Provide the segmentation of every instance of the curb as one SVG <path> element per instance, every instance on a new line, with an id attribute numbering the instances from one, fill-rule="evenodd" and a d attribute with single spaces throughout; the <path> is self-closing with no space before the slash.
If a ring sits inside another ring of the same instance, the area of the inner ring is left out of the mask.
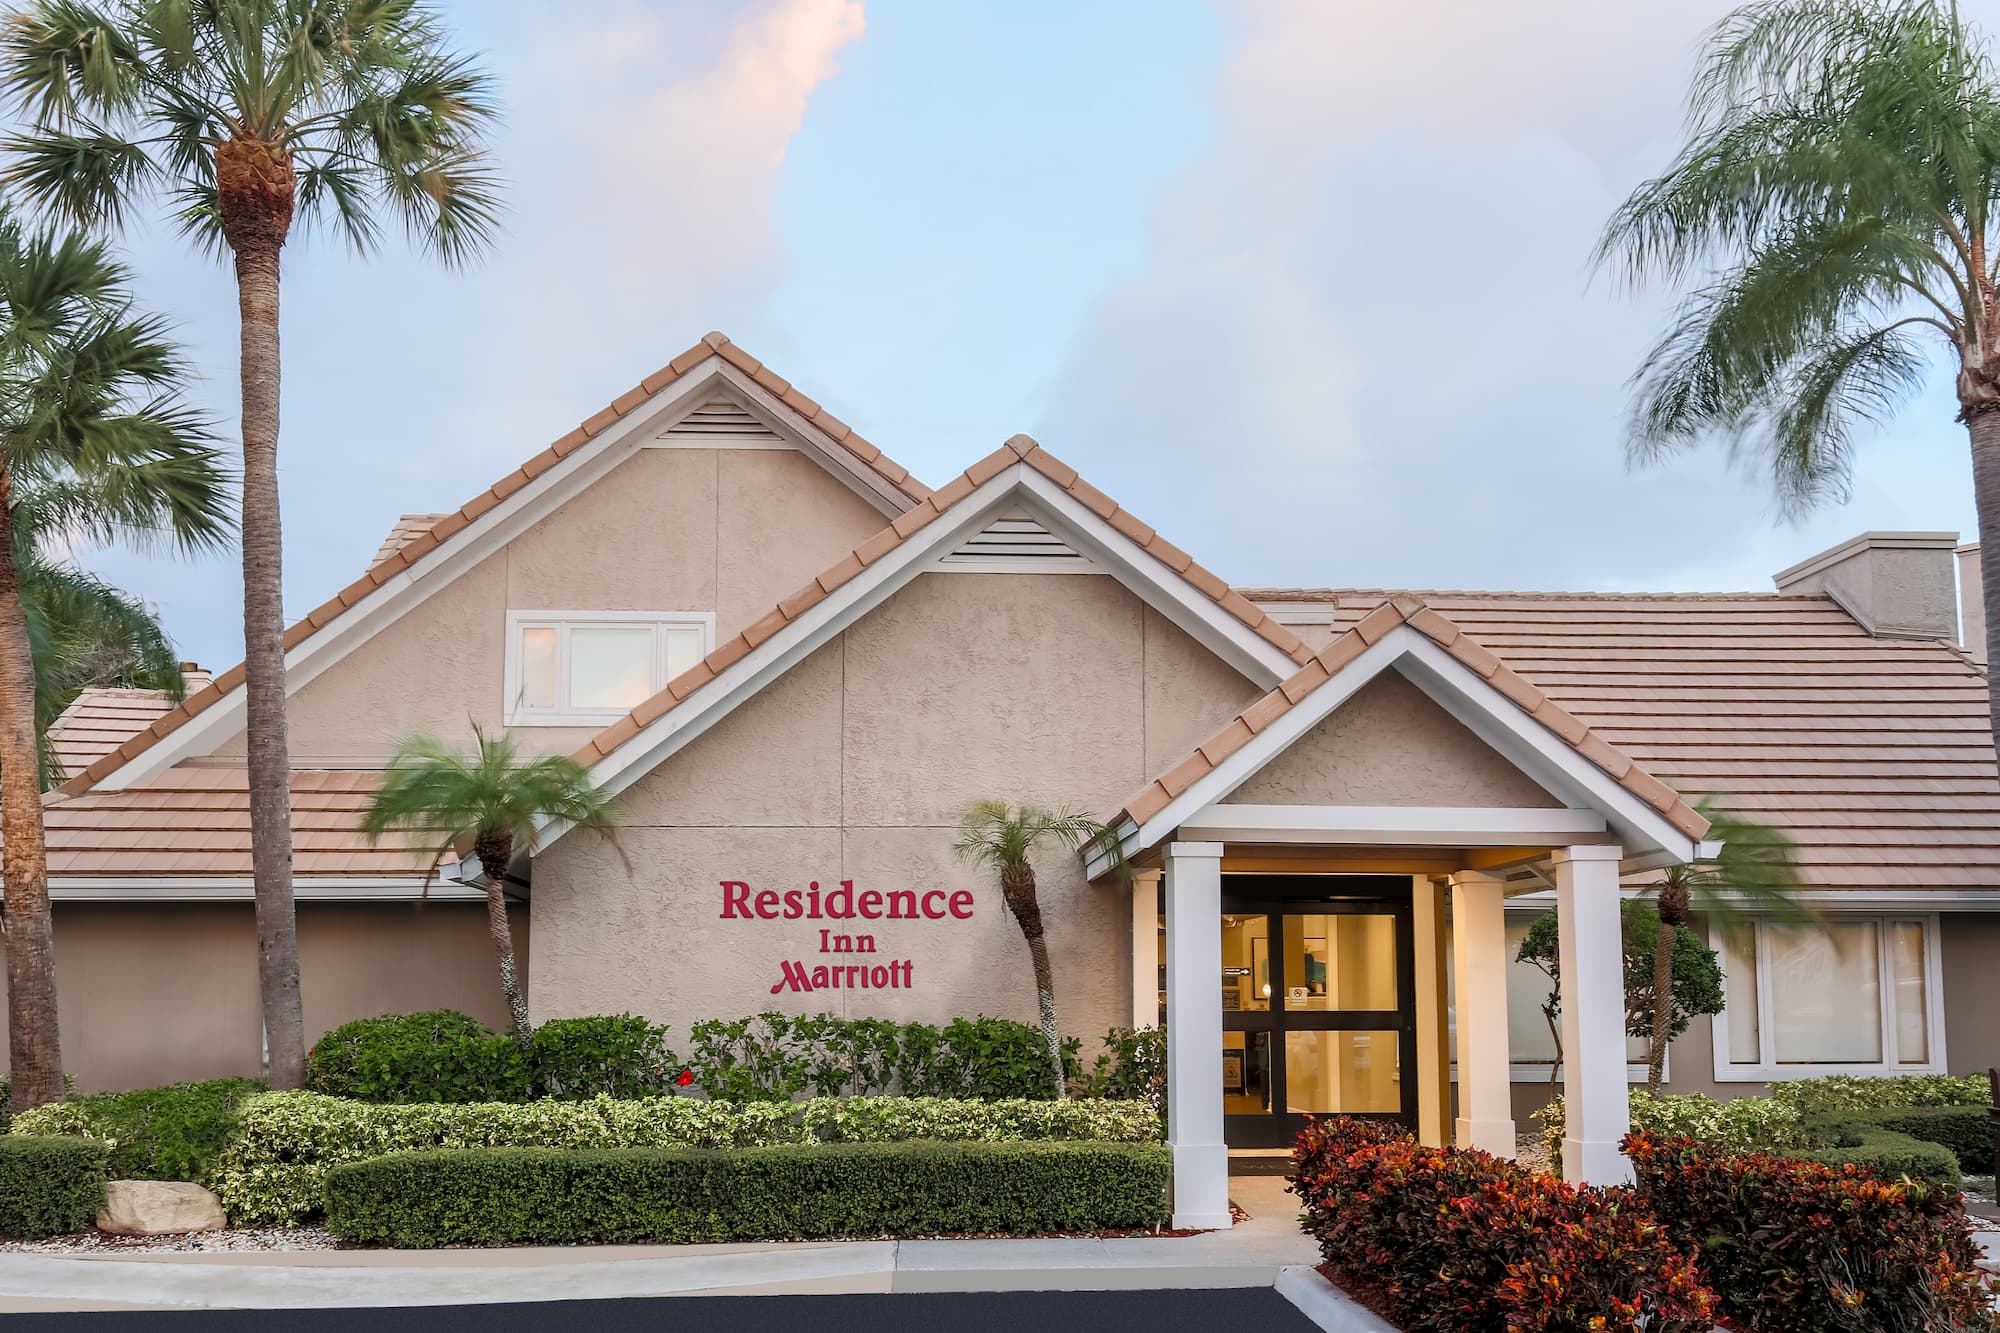
<path id="1" fill-rule="evenodd" d="M 1298 1308 L 1303 1315 L 1328 1333 L 1401 1333 L 1396 1328 L 1357 1302 L 1329 1281 L 1315 1268 L 1301 1265 L 1281 1267 L 1275 1285 L 1276 1291 Z"/>

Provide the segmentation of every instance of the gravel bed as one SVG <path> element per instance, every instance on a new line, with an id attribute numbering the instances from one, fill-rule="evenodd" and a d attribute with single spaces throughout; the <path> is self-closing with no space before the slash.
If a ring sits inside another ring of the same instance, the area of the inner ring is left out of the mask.
<path id="1" fill-rule="evenodd" d="M 49 1255 L 107 1254 L 139 1252 L 313 1251 L 346 1248 L 328 1234 L 323 1224 L 291 1228 L 244 1228 L 153 1236 L 117 1236 L 95 1231 L 37 1241 L 0 1241 L 0 1253 L 25 1253 Z"/>

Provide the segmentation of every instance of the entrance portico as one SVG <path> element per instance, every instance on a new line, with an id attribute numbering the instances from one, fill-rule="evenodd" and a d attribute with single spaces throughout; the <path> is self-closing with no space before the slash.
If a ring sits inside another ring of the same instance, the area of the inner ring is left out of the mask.
<path id="1" fill-rule="evenodd" d="M 1504 902 L 1509 893 L 1554 888 L 1559 908 L 1566 1124 L 1561 1170 L 1572 1181 L 1607 1184 L 1630 1178 L 1617 1146 L 1628 1128 L 1619 891 L 1621 875 L 1699 856 L 1706 822 L 1675 795 L 1495 662 L 1482 674 L 1474 645 L 1454 655 L 1455 629 L 1410 598 L 1338 639 L 1309 666 L 1128 802 L 1112 823 L 1141 872 L 1133 887 L 1134 1021 L 1143 1017 L 1139 970 L 1164 933 L 1170 1142 L 1175 1154 L 1175 1226 L 1227 1227 L 1229 1149 L 1288 1142 L 1306 1114 L 1344 1113 L 1398 1118 L 1430 1143 L 1454 1142 L 1511 1157 L 1515 1147 L 1506 1028 Z M 1412 708 L 1406 746 L 1435 805 L 1379 768 L 1403 740 L 1328 730 L 1328 721 L 1371 680 L 1388 674 L 1461 729 L 1462 756 L 1449 763 Z M 1456 991 L 1456 1096 L 1449 1077 L 1446 937 Z M 1145 910 L 1149 870 L 1161 876 L 1158 914 Z"/>

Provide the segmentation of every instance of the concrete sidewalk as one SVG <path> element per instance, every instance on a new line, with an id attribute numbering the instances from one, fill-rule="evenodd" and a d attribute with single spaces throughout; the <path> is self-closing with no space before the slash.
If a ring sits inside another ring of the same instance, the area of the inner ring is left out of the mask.
<path id="1" fill-rule="evenodd" d="M 1099 1290 L 1271 1286 L 1281 1266 L 1316 1263 L 1316 1246 L 1298 1230 L 1295 1203 L 1277 1176 L 1232 1178 L 1232 1198 L 1252 1217 L 1233 1230 L 1180 1238 L 932 1240 L 633 1247 L 229 1253 L 166 1252 L 120 1257 L 0 1254 L 0 1313 L 61 1310 L 418 1306 L 668 1295 L 805 1294 L 907 1291 Z"/>

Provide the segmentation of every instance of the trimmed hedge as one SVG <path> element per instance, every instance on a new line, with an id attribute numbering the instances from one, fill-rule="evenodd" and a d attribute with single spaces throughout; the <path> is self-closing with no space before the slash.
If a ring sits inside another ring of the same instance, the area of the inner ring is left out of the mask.
<path id="1" fill-rule="evenodd" d="M 43 1136 L 61 1135 L 98 1139 L 110 1145 L 109 1178 L 209 1182 L 217 1159 L 235 1129 L 240 1106 L 265 1089 L 258 1079 L 233 1078 L 90 1096 L 35 1108 L 15 1118 L 14 1133 Z"/>
<path id="2" fill-rule="evenodd" d="M 1304 1203 L 1304 1228 L 1315 1237 L 1331 1270 L 1401 1328 L 1417 1333 L 1566 1333 L 1592 1329 L 1621 1333 L 1710 1333 L 1713 1297 L 1701 1284 L 1692 1261 L 1627 1190 L 1577 1188 L 1475 1150 L 1425 1147 L 1392 1126 L 1337 1118 L 1312 1123 L 1296 1143 L 1291 1189 Z"/>
<path id="3" fill-rule="evenodd" d="M 23 1239 L 36 1239 L 91 1229 L 103 1203 L 108 1151 L 106 1145 L 86 1139 L 10 1135 L 0 1138 L 0 1236 Z"/>
<path id="4" fill-rule="evenodd" d="M 1859 1166 L 1830 1166 L 1777 1155 L 1723 1153 L 1689 1139 L 1662 1139 L 1642 1134 L 1630 1136 L 1622 1147 L 1635 1165 L 1639 1195 L 1674 1234 L 1694 1246 L 1703 1277 L 1719 1296 L 1721 1312 L 1741 1325 L 1771 1333 L 1918 1333 L 1993 1329 L 1992 1288 L 1975 1264 L 1980 1255 L 1961 1207 L 1958 1187 L 1882 1180 Z"/>
<path id="5" fill-rule="evenodd" d="M 1956 1157 L 1963 1173 L 1984 1173 L 1991 1170 L 1994 1153 L 1989 1110 L 1982 1106 L 1913 1106 L 1852 1113 L 1841 1118 L 1851 1121 L 1873 1124 L 1884 1130 L 1948 1148 Z"/>
<path id="6" fill-rule="evenodd" d="M 400 1152 L 488 1147 L 575 1149 L 754 1147 L 800 1142 L 934 1140 L 971 1141 L 1091 1140 L 1148 1143 L 1160 1138 L 1160 1121 L 1147 1103 L 1111 1101 L 1029 1101 L 975 1102 L 920 1098 L 815 1099 L 794 1103 L 755 1102 L 739 1105 L 682 1098 L 569 1102 L 378 1105 L 299 1092 L 267 1093 L 246 1103 L 211 1184 L 233 1220 L 245 1225 L 291 1225 L 323 1209 L 325 1174 L 341 1164 Z"/>
<path id="7" fill-rule="evenodd" d="M 713 1241 L 998 1232 L 1066 1232 L 1158 1226 L 1167 1219 L 1171 1153 L 1161 1145 L 1086 1143 L 908 1143 L 790 1145 L 741 1151 L 484 1149 L 399 1154 L 336 1167 L 326 1178 L 328 1229 L 343 1239 L 403 1246 Z"/>
<path id="8" fill-rule="evenodd" d="M 1907 1075 L 1876 1076 L 1842 1075 L 1784 1081 L 1772 1085 L 1769 1099 L 1807 1116 L 1901 1107 L 1940 1106 L 1991 1106 L 1991 1088 L 1987 1076 Z"/>
<path id="9" fill-rule="evenodd" d="M 1785 1155 L 1799 1160 L 1832 1167 L 1852 1166 L 1867 1169 L 1882 1178 L 1892 1180 L 1904 1177 L 1956 1191 L 1962 1180 L 1961 1164 L 1952 1150 L 1850 1113 L 1838 1119 L 1830 1117 L 1808 1121 L 1808 1132 L 1819 1147 L 1786 1150 Z"/>

